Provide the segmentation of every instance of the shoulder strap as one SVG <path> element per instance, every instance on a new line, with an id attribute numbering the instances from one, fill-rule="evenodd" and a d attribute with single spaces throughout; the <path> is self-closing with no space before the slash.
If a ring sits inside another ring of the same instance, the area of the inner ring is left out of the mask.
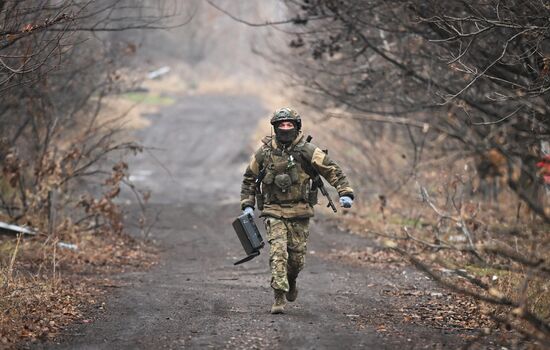
<path id="1" fill-rule="evenodd" d="M 262 161 L 263 159 L 262 169 L 266 169 L 268 165 L 272 163 L 273 162 L 272 155 L 273 149 L 271 141 L 272 141 L 272 137 L 270 136 L 266 136 L 261 140 L 263 144 L 260 149 L 262 154 Z"/>

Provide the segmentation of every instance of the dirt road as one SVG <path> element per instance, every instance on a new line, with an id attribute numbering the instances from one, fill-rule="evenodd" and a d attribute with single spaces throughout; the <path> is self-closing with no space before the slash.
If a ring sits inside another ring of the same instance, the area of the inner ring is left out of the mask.
<path id="1" fill-rule="evenodd" d="M 455 348 L 463 342 L 464 332 L 432 328 L 405 322 L 396 299 L 386 292 L 396 289 L 413 289 L 434 288 L 425 277 L 407 268 L 392 270 L 381 268 L 366 269 L 343 264 L 324 258 L 331 251 L 352 247 L 358 249 L 372 243 L 356 235 L 339 231 L 325 219 L 318 217 L 312 226 L 306 266 L 299 281 L 300 294 L 298 300 L 287 307 L 284 315 L 269 315 L 272 296 L 266 248 L 258 259 L 237 267 L 231 264 L 244 254 L 231 227 L 231 221 L 239 213 L 238 200 L 241 175 L 250 153 L 248 132 L 254 129 L 257 120 L 269 114 L 253 96 L 180 96 L 176 104 L 151 117 L 152 125 L 137 135 L 145 145 L 155 147 L 154 156 L 144 154 L 130 164 L 135 183 L 153 190 L 150 212 L 159 212 L 159 222 L 151 234 L 161 247 L 161 263 L 150 271 L 125 274 L 116 279 L 121 286 L 107 298 L 105 310 L 95 315 L 93 323 L 77 325 L 67 330 L 55 343 L 39 344 L 36 348 L 63 349 L 252 348 L 286 349 L 417 348 Z"/>

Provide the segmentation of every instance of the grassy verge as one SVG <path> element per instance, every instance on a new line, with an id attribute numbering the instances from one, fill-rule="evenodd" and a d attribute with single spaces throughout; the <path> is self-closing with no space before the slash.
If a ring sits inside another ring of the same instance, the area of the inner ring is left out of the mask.
<path id="1" fill-rule="evenodd" d="M 1 259 L 0 272 L 0 347 L 9 347 L 23 341 L 32 341 L 54 338 L 61 329 L 74 322 L 88 323 L 94 321 L 84 318 L 90 309 L 102 310 L 105 306 L 103 302 L 103 295 L 107 289 L 117 287 L 109 278 L 112 274 L 132 269 L 145 269 L 156 263 L 156 255 L 153 249 L 126 236 L 109 237 L 93 235 L 83 235 L 71 243 L 77 245 L 77 250 L 62 248 L 55 242 L 39 238 L 21 239 L 10 237 L 1 237 L 0 244 Z"/>

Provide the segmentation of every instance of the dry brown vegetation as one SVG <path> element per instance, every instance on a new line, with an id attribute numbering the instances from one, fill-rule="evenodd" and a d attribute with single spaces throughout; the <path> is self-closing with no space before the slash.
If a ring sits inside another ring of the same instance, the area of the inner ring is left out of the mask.
<path id="1" fill-rule="evenodd" d="M 423 305 L 422 311 L 403 309 L 403 315 L 408 321 L 442 328 L 477 330 L 481 336 L 491 335 L 512 346 L 540 348 L 546 342 L 545 325 L 550 316 L 550 286 L 547 267 L 549 259 L 550 227 L 534 215 L 512 190 L 502 187 L 498 190 L 496 200 L 484 196 L 476 169 L 474 157 L 462 157 L 451 162 L 446 158 L 421 160 L 411 176 L 409 159 L 410 151 L 383 137 L 375 144 L 366 144 L 355 121 L 335 121 L 308 126 L 308 130 L 322 140 L 323 147 L 329 145 L 330 152 L 337 155 L 343 166 L 349 172 L 360 193 L 354 210 L 345 212 L 343 216 L 343 229 L 372 238 L 378 243 L 378 248 L 357 248 L 347 251 L 335 252 L 328 258 L 376 269 L 394 269 L 399 272 L 403 266 L 411 263 L 441 284 L 447 291 L 449 299 L 429 298 L 430 291 L 413 291 L 417 293 L 427 293 L 427 299 L 419 295 L 413 296 L 415 305 Z M 369 158 L 378 164 L 376 174 L 369 164 Z M 393 291 L 406 298 L 410 290 Z M 347 143 L 341 143 L 341 134 L 346 134 Z M 475 338 L 470 343 L 475 347 Z M 372 151 L 364 152 L 366 147 Z"/>
<path id="2" fill-rule="evenodd" d="M 357 209 L 345 217 L 355 231 L 378 238 L 381 245 L 401 256 L 451 291 L 469 297 L 484 306 L 480 309 L 494 321 L 489 331 L 498 331 L 506 342 L 521 346 L 550 347 L 549 283 L 550 211 L 547 190 L 537 164 L 549 151 L 548 74 L 548 6 L 536 1 L 486 1 L 478 2 L 314 0 L 288 0 L 291 16 L 284 30 L 290 34 L 289 45 L 294 51 L 293 59 L 286 53 L 277 60 L 277 48 L 265 55 L 288 69 L 288 83 L 303 87 L 301 112 L 305 119 L 315 115 L 313 135 L 338 156 L 358 189 Z"/>
<path id="3" fill-rule="evenodd" d="M 120 287 L 110 279 L 111 274 L 133 269 L 146 269 L 156 262 L 155 250 L 125 236 L 84 234 L 71 241 L 79 248 L 75 251 L 58 246 L 59 240 L 55 239 L 46 242 L 42 239 L 32 239 L 2 240 L 0 247 L 2 254 L 0 277 L 0 306 L 2 310 L 0 317 L 0 348 L 22 341 L 31 341 L 56 337 L 59 330 L 74 322 L 89 323 L 94 319 L 84 318 L 84 314 L 90 314 L 90 310 L 103 310 L 105 306 L 103 295 L 108 289 Z"/>
<path id="4" fill-rule="evenodd" d="M 142 151 L 142 147 L 126 138 L 124 118 L 129 111 L 108 109 L 106 101 L 132 87 L 134 83 L 123 74 L 125 65 L 130 65 L 136 46 L 115 34 L 131 29 L 150 29 L 164 26 L 162 20 L 169 15 L 161 2 L 134 0 L 104 0 L 98 1 L 0 1 L 0 8 L 0 221 L 30 228 L 34 234 L 21 236 L 5 231 L 0 236 L 0 347 L 11 346 L 21 340 L 54 336 L 57 330 L 82 316 L 82 312 L 91 306 L 96 307 L 102 292 L 111 283 L 104 279 L 110 272 L 132 267 L 148 267 L 154 260 L 154 253 L 126 235 L 123 209 L 116 201 L 124 186 L 134 193 L 137 201 L 144 207 L 150 193 L 141 192 L 128 181 L 127 157 Z M 142 217 L 139 223 L 143 228 L 145 223 Z"/>

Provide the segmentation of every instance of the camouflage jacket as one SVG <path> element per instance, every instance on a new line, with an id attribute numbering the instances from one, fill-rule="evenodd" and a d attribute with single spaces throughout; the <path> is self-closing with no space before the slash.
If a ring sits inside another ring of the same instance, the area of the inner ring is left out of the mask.
<path id="1" fill-rule="evenodd" d="M 270 216 L 278 218 L 301 218 L 314 216 L 313 206 L 316 202 L 317 190 L 311 190 L 311 168 L 313 168 L 333 186 L 337 189 L 339 196 L 347 196 L 354 197 L 353 190 L 350 186 L 346 177 L 339 166 L 323 151 L 311 143 L 305 141 L 304 135 L 300 132 L 295 141 L 289 147 L 284 148 L 276 142 L 275 138 L 268 136 L 262 140 L 263 145 L 252 155 L 251 160 L 245 171 L 241 189 L 241 208 L 248 206 L 254 207 L 257 203 L 262 212 L 262 216 Z M 262 169 L 265 169 L 265 175 L 261 183 L 261 196 L 257 197 L 256 180 Z"/>

